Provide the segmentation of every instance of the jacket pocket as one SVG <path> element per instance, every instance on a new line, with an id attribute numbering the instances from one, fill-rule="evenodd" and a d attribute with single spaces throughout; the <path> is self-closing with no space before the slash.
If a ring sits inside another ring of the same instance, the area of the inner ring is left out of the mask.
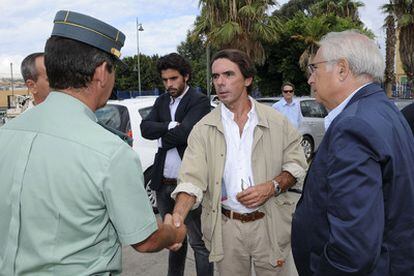
<path id="1" fill-rule="evenodd" d="M 299 197 L 292 193 L 285 193 L 280 195 L 273 200 L 272 216 L 273 220 L 272 223 L 274 227 L 275 233 L 277 237 L 277 242 L 282 252 L 286 252 L 286 250 L 290 250 L 291 234 L 291 227 L 293 215 Z"/>

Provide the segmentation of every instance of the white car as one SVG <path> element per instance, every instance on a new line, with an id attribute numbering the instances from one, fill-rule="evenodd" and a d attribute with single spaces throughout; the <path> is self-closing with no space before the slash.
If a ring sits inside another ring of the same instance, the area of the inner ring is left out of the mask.
<path id="1" fill-rule="evenodd" d="M 157 211 L 156 199 L 155 192 L 148 187 L 152 177 L 152 167 L 155 154 L 158 148 L 157 140 L 149 140 L 142 137 L 140 128 L 140 124 L 143 118 L 147 116 L 151 110 L 157 96 L 142 96 L 137 98 L 121 100 L 109 100 L 106 105 L 95 112 L 99 122 L 104 125 L 117 130 L 126 134 L 133 139 L 132 146 L 133 150 L 139 155 L 144 173 L 145 187 L 154 211 Z"/>
<path id="2" fill-rule="evenodd" d="M 325 132 L 324 121 L 324 117 L 327 116 L 327 110 L 313 98 L 307 97 L 297 97 L 296 100 L 300 102 L 301 119 L 301 123 L 299 127 L 299 131 L 303 136 L 301 144 L 304 150 L 306 159 L 310 161 L 318 147 L 323 138 Z M 272 106 L 276 102 L 282 98 L 280 97 L 271 97 L 267 98 L 261 98 L 255 99 L 259 102 Z"/>

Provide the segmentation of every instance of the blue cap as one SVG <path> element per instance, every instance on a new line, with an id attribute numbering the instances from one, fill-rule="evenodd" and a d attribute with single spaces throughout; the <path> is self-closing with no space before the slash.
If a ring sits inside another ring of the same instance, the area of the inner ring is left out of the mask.
<path id="1" fill-rule="evenodd" d="M 117 59 L 120 60 L 121 53 L 120 51 L 124 44 L 125 36 L 121 31 L 99 20 L 89 16 L 71 11 L 66 11 L 62 10 L 57 12 L 54 21 L 54 26 L 52 32 L 52 36 L 58 36 L 68 38 L 82 42 L 104 51 L 112 55 Z"/>

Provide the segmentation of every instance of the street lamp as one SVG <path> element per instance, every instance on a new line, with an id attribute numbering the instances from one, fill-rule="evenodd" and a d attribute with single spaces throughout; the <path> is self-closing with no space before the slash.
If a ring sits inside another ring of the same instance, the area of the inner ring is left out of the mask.
<path id="1" fill-rule="evenodd" d="M 141 86 L 140 69 L 140 58 L 139 41 L 139 32 L 144 31 L 144 30 L 141 23 L 138 22 L 138 16 L 136 19 L 137 37 L 137 62 L 138 80 L 138 87 L 140 97 L 141 95 Z"/>

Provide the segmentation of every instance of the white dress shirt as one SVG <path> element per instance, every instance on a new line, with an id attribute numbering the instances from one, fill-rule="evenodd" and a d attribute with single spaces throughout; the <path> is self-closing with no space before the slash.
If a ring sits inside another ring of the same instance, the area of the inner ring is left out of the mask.
<path id="1" fill-rule="evenodd" d="M 285 99 L 283 98 L 271 106 L 281 113 L 288 118 L 288 119 L 294 126 L 294 127 L 298 129 L 300 125 L 301 121 L 300 107 L 300 103 L 296 100 L 294 99 L 293 98 L 291 103 L 287 103 Z"/>
<path id="2" fill-rule="evenodd" d="M 234 120 L 234 114 L 227 108 L 223 105 L 221 105 L 221 119 L 223 124 L 226 143 L 226 158 L 222 184 L 222 204 L 224 208 L 241 213 L 251 213 L 259 208 L 254 209 L 248 208 L 241 204 L 236 198 L 237 193 L 242 192 L 242 180 L 244 189 L 255 184 L 253 181 L 253 175 L 251 161 L 254 130 L 258 123 L 258 119 L 252 99 L 249 97 L 252 107 L 247 115 L 249 120 L 245 123 L 241 136 L 240 134 L 238 125 Z"/>
<path id="3" fill-rule="evenodd" d="M 167 151 L 166 156 L 164 167 L 163 176 L 166 178 L 177 178 L 180 167 L 182 161 L 179 155 L 177 148 L 173 148 Z M 177 98 L 170 97 L 171 99 L 169 107 L 170 109 L 170 114 L 173 121 L 169 122 L 168 128 L 169 130 L 177 126 L 179 124 L 175 120 L 175 114 L 179 104 L 181 100 L 187 92 L 189 90 L 189 86 L 187 86 L 183 93 Z M 162 147 L 162 138 L 159 139 L 159 143 Z"/>
<path id="4" fill-rule="evenodd" d="M 358 88 L 351 94 L 340 104 L 336 107 L 330 111 L 329 111 L 328 115 L 324 118 L 324 121 L 325 131 L 327 131 L 330 125 L 336 117 L 340 114 L 351 99 L 359 90 L 371 83 L 372 82 L 365 84 L 362 86 Z"/>

